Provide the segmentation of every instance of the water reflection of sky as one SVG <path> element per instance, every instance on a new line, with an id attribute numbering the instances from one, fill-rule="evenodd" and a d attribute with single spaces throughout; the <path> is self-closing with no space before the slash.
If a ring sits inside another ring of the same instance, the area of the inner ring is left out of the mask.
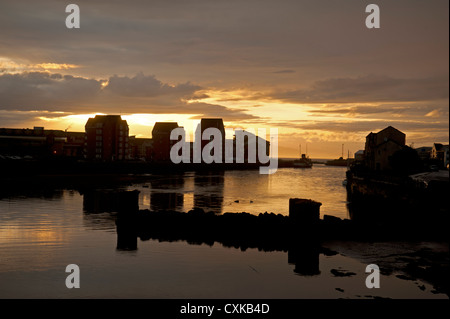
<path id="1" fill-rule="evenodd" d="M 346 189 L 341 185 L 345 177 L 346 167 L 329 167 L 322 165 L 317 165 L 312 169 L 281 169 L 272 175 L 260 175 L 257 170 L 251 171 L 201 172 L 203 173 L 188 172 L 179 176 L 170 176 L 158 175 L 151 177 L 150 182 L 129 186 L 128 189 L 137 189 L 141 192 L 139 205 L 141 209 L 169 209 L 186 212 L 195 207 L 202 208 L 206 211 L 222 212 L 246 212 L 256 214 L 266 212 L 287 215 L 289 199 L 296 197 L 313 199 L 322 203 L 321 213 L 348 219 L 348 213 L 346 205 Z"/>
<path id="2" fill-rule="evenodd" d="M 117 251 L 118 235 L 116 231 L 116 213 L 90 213 L 83 210 L 83 196 L 76 191 L 60 190 L 53 193 L 4 197 L 0 201 L 0 298 L 70 298 L 74 297 L 91 298 L 370 298 L 374 296 L 397 298 L 448 298 L 442 294 L 433 294 L 431 285 L 418 281 L 404 281 L 392 275 L 381 277 L 382 289 L 374 291 L 365 287 L 365 260 L 340 254 L 328 255 L 321 253 L 309 257 L 301 252 L 297 257 L 281 251 L 267 252 L 250 249 L 243 251 L 216 243 L 212 246 L 188 244 L 184 241 L 170 242 L 137 239 L 135 251 Z M 157 178 L 136 186 L 141 190 L 140 199 L 140 208 L 156 207 L 168 198 L 153 195 L 159 193 L 182 194 L 168 199 L 174 200 L 175 208 L 182 210 L 204 203 L 228 211 L 259 212 L 263 206 L 269 211 L 286 213 L 288 197 L 307 197 L 323 202 L 323 211 L 345 214 L 345 190 L 341 183 L 344 170 L 323 167 L 312 170 L 280 170 L 278 176 L 261 176 L 252 172 L 238 171 L 221 174 L 201 174 L 187 173 L 183 176 L 171 179 Z M 79 265 L 81 270 L 81 289 L 67 289 L 64 284 L 66 276 L 65 266 L 72 263 Z M 352 272 L 356 275 L 342 278 L 333 276 L 331 269 Z M 306 275 L 298 273 L 305 268 L 313 268 L 315 275 Z M 365 247 L 358 247 L 357 251 L 364 251 Z"/>

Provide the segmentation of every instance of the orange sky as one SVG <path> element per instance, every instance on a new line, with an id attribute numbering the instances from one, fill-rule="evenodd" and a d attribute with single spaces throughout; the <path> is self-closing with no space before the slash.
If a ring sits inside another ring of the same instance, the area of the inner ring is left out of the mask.
<path id="1" fill-rule="evenodd" d="M 65 29 L 65 4 L 50 0 L 21 2 L 4 0 L 0 13 L 0 127 L 23 127 L 43 126 L 50 129 L 82 131 L 87 118 L 97 113 L 122 115 L 129 122 L 130 134 L 140 137 L 151 137 L 151 129 L 156 121 L 175 121 L 189 130 L 201 117 L 221 117 L 229 128 L 279 128 L 279 157 L 298 157 L 300 143 L 312 158 L 335 158 L 341 155 L 343 143 L 346 155 L 363 148 L 366 135 L 392 125 L 407 134 L 407 143 L 419 147 L 437 142 L 448 143 L 448 117 L 449 113 L 448 76 L 449 62 L 448 1 L 377 1 L 381 11 L 381 29 L 374 30 L 365 28 L 365 5 L 358 0 L 349 0 L 337 3 L 331 0 L 311 0 L 278 2 L 273 0 L 168 2 L 134 0 L 126 3 L 106 1 L 78 1 L 81 11 L 81 29 Z"/>

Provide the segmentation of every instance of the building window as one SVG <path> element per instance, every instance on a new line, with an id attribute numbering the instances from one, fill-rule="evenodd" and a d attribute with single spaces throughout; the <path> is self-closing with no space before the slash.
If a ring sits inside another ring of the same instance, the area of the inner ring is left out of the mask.
<path id="1" fill-rule="evenodd" d="M 98 141 L 102 141 L 102 136 L 96 136 L 96 140 Z"/>

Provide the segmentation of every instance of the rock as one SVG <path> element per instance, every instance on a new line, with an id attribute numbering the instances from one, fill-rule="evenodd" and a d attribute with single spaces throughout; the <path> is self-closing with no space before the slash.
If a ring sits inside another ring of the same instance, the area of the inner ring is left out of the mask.
<path id="1" fill-rule="evenodd" d="M 334 276 L 339 277 L 348 277 L 356 275 L 356 273 L 343 271 L 335 269 L 331 269 L 331 271 L 330 271 Z"/>

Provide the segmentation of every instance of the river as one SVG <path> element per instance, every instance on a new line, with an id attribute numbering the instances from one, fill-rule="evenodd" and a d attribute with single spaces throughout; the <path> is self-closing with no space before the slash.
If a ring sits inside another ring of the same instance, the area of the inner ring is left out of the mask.
<path id="1" fill-rule="evenodd" d="M 319 252 L 315 256 L 302 259 L 283 251 L 266 252 L 248 248 L 244 251 L 216 243 L 212 245 L 196 245 L 184 241 L 170 242 L 162 240 L 138 240 L 136 249 L 124 251 L 117 248 L 117 232 L 114 212 L 91 212 L 79 190 L 65 187 L 58 189 L 8 193 L 0 195 L 0 298 L 263 298 L 267 299 L 290 298 L 372 298 L 376 297 L 397 298 L 449 298 L 444 294 L 436 291 L 431 284 L 418 279 L 405 280 L 395 266 L 391 272 L 381 274 L 381 288 L 371 290 L 365 286 L 367 264 L 378 260 L 388 268 L 399 261 L 383 257 L 398 254 L 405 254 L 422 249 L 441 251 L 449 248 L 444 244 L 427 242 L 351 244 L 335 242 L 324 243 L 328 250 Z M 347 219 L 346 190 L 342 185 L 346 168 L 316 165 L 311 169 L 282 168 L 272 175 L 259 175 L 258 171 L 188 172 L 177 175 L 148 175 L 146 181 L 119 186 L 122 188 L 139 190 L 139 209 L 168 209 L 187 211 L 196 206 L 215 213 L 235 212 L 262 213 L 266 212 L 287 215 L 289 198 L 297 197 L 313 199 L 322 203 L 321 213 Z M 68 274 L 65 270 L 68 264 L 77 264 L 80 270 L 80 289 L 68 289 L 64 283 Z M 308 273 L 300 271 L 305 264 L 315 271 Z"/>

